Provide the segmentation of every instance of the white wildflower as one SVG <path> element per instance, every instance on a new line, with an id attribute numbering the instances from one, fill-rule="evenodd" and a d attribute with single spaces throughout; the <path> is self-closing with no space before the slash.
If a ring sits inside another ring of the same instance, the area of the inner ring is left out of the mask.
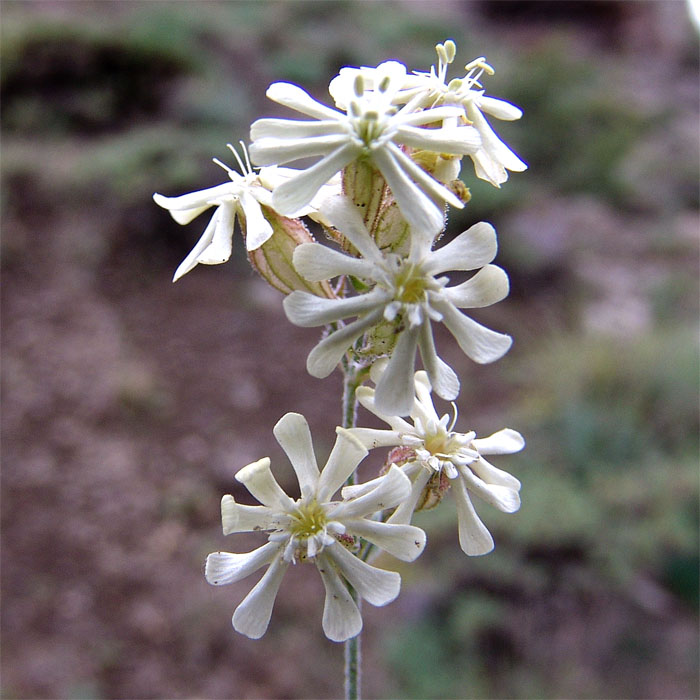
<path id="1" fill-rule="evenodd" d="M 245 163 L 232 146 L 228 145 L 237 161 L 242 173 L 236 172 L 216 159 L 213 160 L 228 172 L 231 181 L 217 186 L 175 197 L 166 197 L 157 193 L 152 196 L 158 205 L 169 210 L 173 219 L 180 224 L 186 224 L 214 205 L 216 209 L 202 236 L 189 254 L 176 270 L 172 281 L 177 280 L 190 271 L 198 264 L 220 264 L 229 260 L 232 250 L 232 240 L 236 217 L 240 218 L 245 234 L 247 251 L 257 250 L 273 235 L 273 228 L 266 218 L 261 205 L 272 208 L 272 189 L 296 175 L 298 171 L 287 168 L 264 168 L 257 172 L 253 170 L 242 142 Z M 336 193 L 340 182 L 330 183 L 322 192 L 323 197 Z M 313 201 L 311 207 L 293 213 L 296 217 L 310 213 L 317 202 Z"/>
<path id="2" fill-rule="evenodd" d="M 362 618 L 348 588 L 348 584 L 363 598 L 373 605 L 382 606 L 395 599 L 400 589 L 400 574 L 371 566 L 353 553 L 362 539 L 405 561 L 412 561 L 423 551 L 426 534 L 418 528 L 405 524 L 388 524 L 370 519 L 375 512 L 395 506 L 410 494 L 410 481 L 397 466 L 374 482 L 357 498 L 335 501 L 331 499 L 368 452 L 349 431 L 338 427 L 336 441 L 325 467 L 319 472 L 307 422 L 301 414 L 288 413 L 275 425 L 274 434 L 292 464 L 300 485 L 301 497 L 295 501 L 285 493 L 272 475 L 269 458 L 264 458 L 243 468 L 235 476 L 262 505 L 254 506 L 238 504 L 229 494 L 222 499 L 222 520 L 224 534 L 253 531 L 269 532 L 267 543 L 251 552 L 241 554 L 222 552 L 209 554 L 204 572 L 209 583 L 219 585 L 236 582 L 267 565 L 267 571 L 236 610 L 232 620 L 235 630 L 249 637 L 260 638 L 267 629 L 276 595 L 284 573 L 290 563 L 315 562 L 326 590 L 323 625 L 326 636 L 333 641 L 343 641 L 358 634 L 362 627 Z"/>
<path id="3" fill-rule="evenodd" d="M 430 380 L 424 370 L 415 373 L 415 399 L 410 414 L 411 421 L 387 414 L 376 407 L 375 390 L 368 387 L 359 387 L 357 394 L 358 401 L 366 408 L 391 426 L 391 430 L 356 428 L 349 431 L 368 448 L 385 446 L 409 448 L 410 458 L 402 468 L 412 481 L 411 496 L 399 505 L 387 522 L 409 524 L 430 483 L 439 492 L 451 485 L 457 507 L 460 548 L 468 555 L 481 555 L 490 552 L 494 546 L 492 536 L 476 513 L 469 494 L 475 495 L 507 514 L 517 511 L 520 506 L 520 481 L 489 463 L 483 455 L 508 454 L 520 451 L 525 443 L 520 433 L 508 428 L 499 431 L 488 437 L 477 438 L 475 432 L 460 433 L 453 431 L 456 415 L 450 422 L 449 415 L 438 416 L 432 401 Z M 349 496 L 361 493 L 361 487 L 347 487 L 344 493 Z M 372 372 L 376 376 L 382 372 L 380 367 Z"/>
<path id="4" fill-rule="evenodd" d="M 344 299 L 324 299 L 302 291 L 295 291 L 283 300 L 288 319 L 297 325 L 311 327 L 337 322 L 355 315 L 356 320 L 325 337 L 309 354 L 306 367 L 311 375 L 322 378 L 330 374 L 350 347 L 367 331 L 383 321 L 395 322 L 398 335 L 388 366 L 377 387 L 377 404 L 386 414 L 407 415 L 413 404 L 413 374 L 417 347 L 437 394 L 450 401 L 459 394 L 459 381 L 456 374 L 435 352 L 431 322 L 442 322 L 453 335 L 464 352 L 475 362 L 486 363 L 497 360 L 506 353 L 512 342 L 510 336 L 490 330 L 463 314 L 459 309 L 484 307 L 503 299 L 510 290 L 507 275 L 501 268 L 490 264 L 497 252 L 496 234 L 492 226 L 484 222 L 476 224 L 439 249 L 430 251 L 431 237 L 412 235 L 410 255 L 404 259 L 394 254 L 383 255 L 368 233 L 356 208 L 344 197 L 332 197 L 320 207 L 325 216 L 360 253 L 361 258 L 352 257 L 316 243 L 303 244 L 295 250 L 293 262 L 297 270 L 309 281 L 325 280 L 341 275 L 351 275 L 373 286 L 368 292 Z M 447 287 L 448 278 L 438 276 L 448 270 L 479 270 L 471 278 L 455 286 Z"/>
<path id="5" fill-rule="evenodd" d="M 494 70 L 482 56 L 465 65 L 466 75 L 448 81 L 447 72 L 455 57 L 456 49 L 454 42 L 449 40 L 442 44 L 437 44 L 438 64 L 431 67 L 430 73 L 418 72 L 406 76 L 400 90 L 395 92 L 393 103 L 399 105 L 409 103 L 424 108 L 434 108 L 442 106 L 459 106 L 462 112 L 460 121 L 473 125 L 480 135 L 481 143 L 479 148 L 467 154 L 473 160 L 477 176 L 498 187 L 508 179 L 508 170 L 518 172 L 525 170 L 527 166 L 497 135 L 485 117 L 484 113 L 501 120 L 518 120 L 522 115 L 522 110 L 506 101 L 487 96 L 480 82 L 482 74 L 494 75 Z M 348 85 L 359 73 L 370 87 L 378 83 L 374 67 L 343 68 L 329 89 L 336 100 L 342 102 Z M 453 116 L 443 124 L 454 124 L 457 120 Z"/>
<path id="6" fill-rule="evenodd" d="M 416 164 L 400 146 L 458 155 L 475 154 L 482 144 L 478 132 L 468 125 L 433 128 L 422 128 L 462 113 L 461 107 L 447 106 L 416 111 L 419 98 L 398 109 L 391 102 L 406 79 L 406 66 L 390 60 L 376 67 L 376 90 L 367 89 L 360 74 L 349 88 L 344 111 L 331 108 L 317 101 L 298 86 L 287 83 L 273 83 L 266 93 L 270 99 L 313 118 L 309 121 L 282 119 L 259 119 L 251 127 L 251 158 L 259 165 L 283 164 L 309 156 L 323 156 L 317 162 L 292 180 L 275 189 L 273 199 L 275 207 L 282 215 L 306 205 L 330 177 L 358 158 L 368 158 L 385 179 L 404 217 L 412 227 L 434 234 L 444 228 L 444 203 L 460 208 L 464 205 L 451 191 Z"/>

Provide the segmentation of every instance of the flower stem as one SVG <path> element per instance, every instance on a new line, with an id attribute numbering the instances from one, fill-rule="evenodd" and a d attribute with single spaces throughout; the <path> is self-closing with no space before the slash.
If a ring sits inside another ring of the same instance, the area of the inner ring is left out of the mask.
<path id="1" fill-rule="evenodd" d="M 357 405 L 356 392 L 367 373 L 367 369 L 360 366 L 346 356 L 343 360 L 342 367 L 344 381 L 342 403 L 342 428 L 353 428 L 356 424 Z M 345 700 L 359 700 L 360 696 L 361 661 L 361 633 L 345 642 Z M 361 608 L 361 600 L 354 589 L 348 584 L 350 594 L 360 610 Z M 353 473 L 347 480 L 348 485 L 355 483 L 357 476 Z"/>
<path id="2" fill-rule="evenodd" d="M 361 633 L 350 639 L 345 642 L 345 696 L 346 700 L 359 700 L 360 696 L 361 660 Z M 360 601 L 357 599 L 358 606 Z"/>

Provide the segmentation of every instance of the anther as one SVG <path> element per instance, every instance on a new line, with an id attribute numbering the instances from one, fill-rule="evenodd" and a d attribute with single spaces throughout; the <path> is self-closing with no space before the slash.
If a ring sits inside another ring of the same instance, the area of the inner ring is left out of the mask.
<path id="1" fill-rule="evenodd" d="M 364 80 L 362 74 L 358 73 L 355 78 L 353 87 L 355 94 L 358 98 L 363 96 L 365 90 L 364 85 Z"/>
<path id="2" fill-rule="evenodd" d="M 444 45 L 439 43 L 435 47 L 436 52 L 438 56 L 439 61 L 441 64 L 445 64 L 449 63 L 448 59 L 447 52 Z"/>

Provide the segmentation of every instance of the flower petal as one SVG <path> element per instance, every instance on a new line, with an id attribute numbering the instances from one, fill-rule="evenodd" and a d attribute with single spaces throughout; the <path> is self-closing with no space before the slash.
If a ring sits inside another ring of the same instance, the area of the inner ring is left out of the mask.
<path id="1" fill-rule="evenodd" d="M 216 552 L 208 555 L 205 566 L 205 578 L 212 585 L 224 585 L 241 580 L 253 573 L 263 566 L 269 563 L 276 557 L 279 550 L 279 544 L 272 542 L 267 542 L 266 544 L 248 553 Z"/>
<path id="2" fill-rule="evenodd" d="M 317 566 L 323 582 L 326 593 L 323 616 L 323 627 L 325 635 L 332 641 L 341 642 L 358 635 L 362 628 L 362 618 L 358 608 L 346 586 L 342 581 L 333 564 L 324 552 L 316 558 Z"/>
<path id="3" fill-rule="evenodd" d="M 352 142 L 347 142 L 329 153 L 312 166 L 300 172 L 300 174 L 276 188 L 273 193 L 273 206 L 281 215 L 291 215 L 309 203 L 323 186 L 339 171 L 349 163 L 358 155 L 360 147 Z"/>
<path id="4" fill-rule="evenodd" d="M 503 486 L 515 491 L 519 491 L 521 487 L 520 481 L 516 478 L 503 470 L 497 468 L 482 457 L 469 464 L 469 469 L 485 482 L 488 484 Z"/>
<path id="5" fill-rule="evenodd" d="M 278 519 L 273 511 L 266 506 L 252 506 L 236 503 L 232 495 L 224 495 L 221 502 L 221 509 L 223 534 L 227 535 L 240 532 L 271 529 L 277 523 Z"/>
<path id="6" fill-rule="evenodd" d="M 236 473 L 235 477 L 239 482 L 244 484 L 250 493 L 263 505 L 277 509 L 286 510 L 293 508 L 294 502 L 281 488 L 272 474 L 270 467 L 270 459 L 265 457 L 244 467 Z"/>
<path id="7" fill-rule="evenodd" d="M 211 188 L 173 197 L 167 197 L 157 193 L 153 195 L 154 201 L 160 206 L 170 211 L 171 215 L 176 222 L 182 224 L 190 223 L 197 216 L 207 209 L 216 204 L 220 198 L 237 194 L 237 189 L 231 181 Z"/>
<path id="8" fill-rule="evenodd" d="M 346 117 L 342 113 L 323 104 L 312 97 L 300 87 L 291 83 L 281 82 L 277 82 L 270 85 L 266 92 L 266 96 L 273 101 L 319 120 L 323 120 L 327 119 L 336 121 L 340 118 Z"/>
<path id="9" fill-rule="evenodd" d="M 285 139 L 301 139 L 318 136 L 346 133 L 342 126 L 336 118 L 329 120 L 323 120 L 305 121 L 275 118 L 261 118 L 252 123 L 250 130 L 250 140 L 255 141 L 266 138 Z"/>
<path id="10" fill-rule="evenodd" d="M 409 414 L 413 405 L 414 397 L 414 390 L 413 379 L 418 336 L 420 327 L 406 329 L 400 333 L 389 362 L 377 385 L 375 392 L 375 404 L 379 410 L 385 413 L 400 416 Z"/>
<path id="11" fill-rule="evenodd" d="M 518 432 L 509 428 L 505 428 L 487 437 L 473 440 L 474 447 L 482 454 L 510 454 L 515 453 L 523 449 L 525 445 L 525 441 L 522 435 Z"/>
<path id="12" fill-rule="evenodd" d="M 461 549 L 469 556 L 477 556 L 486 554 L 493 550 L 494 546 L 493 538 L 477 514 L 462 480 L 458 478 L 451 482 L 457 508 L 459 540 Z"/>
<path id="13" fill-rule="evenodd" d="M 277 557 L 273 562 L 260 580 L 236 609 L 232 618 L 233 627 L 240 633 L 250 638 L 255 639 L 262 637 L 267 630 L 278 590 L 288 565 L 281 557 Z"/>
<path id="14" fill-rule="evenodd" d="M 472 160 L 475 168 L 475 173 L 478 178 L 491 183 L 493 186 L 498 187 L 508 180 L 508 173 L 504 166 L 493 157 L 493 154 L 482 148 L 474 154 L 469 154 Z"/>
<path id="15" fill-rule="evenodd" d="M 414 561 L 422 552 L 425 546 L 426 538 L 425 532 L 417 527 L 404 524 L 392 524 L 364 519 L 344 521 L 347 531 L 359 536 L 395 557 L 404 561 Z"/>
<path id="16" fill-rule="evenodd" d="M 504 355 L 510 348 L 513 340 L 510 336 L 493 331 L 480 324 L 463 314 L 449 302 L 439 304 L 438 310 L 443 314 L 443 322 L 455 338 L 463 352 L 475 362 L 483 364 L 495 361 Z"/>
<path id="17" fill-rule="evenodd" d="M 341 275 L 352 275 L 356 277 L 367 279 L 372 268 L 372 264 L 363 259 L 354 258 L 324 245 L 316 243 L 303 243 L 294 249 L 293 261 L 295 269 L 306 279 L 313 282 L 317 281 L 328 280 Z"/>
<path id="18" fill-rule="evenodd" d="M 385 475 L 377 480 L 379 485 L 370 491 L 352 500 L 341 502 L 329 508 L 327 518 L 339 520 L 343 522 L 347 519 L 352 519 L 366 516 L 397 505 L 409 495 L 411 487 L 408 477 L 396 466 L 392 465 Z"/>
<path id="19" fill-rule="evenodd" d="M 175 282 L 194 268 L 198 263 L 198 259 L 200 255 L 210 244 L 219 219 L 219 209 L 217 208 L 199 240 L 192 250 L 181 263 L 176 270 L 173 277 L 173 282 Z"/>
<path id="20" fill-rule="evenodd" d="M 395 158 L 399 166 L 406 174 L 416 182 L 421 189 L 435 204 L 441 208 L 444 203 L 448 203 L 457 208 L 463 208 L 464 204 L 453 192 L 414 162 L 409 156 L 393 143 L 389 142 L 387 148 Z"/>
<path id="21" fill-rule="evenodd" d="M 367 230 L 362 217 L 356 206 L 346 197 L 342 195 L 330 197 L 323 202 L 320 208 L 321 212 L 327 219 L 360 253 L 362 257 L 369 261 L 382 264 L 384 257 Z"/>
<path id="22" fill-rule="evenodd" d="M 379 313 L 383 313 L 383 304 L 388 293 L 378 287 L 367 293 L 341 299 L 331 299 L 320 297 L 297 289 L 283 299 L 283 306 L 288 319 L 297 326 L 306 327 L 314 327 L 323 325 L 353 316 L 361 315 L 380 305 Z"/>
<path id="23" fill-rule="evenodd" d="M 411 227 L 424 235 L 433 235 L 444 229 L 444 212 L 442 208 L 434 203 L 421 189 L 403 170 L 398 164 L 394 156 L 385 149 L 379 148 L 373 152 L 372 157 L 374 163 L 385 179 L 389 186 L 402 214 Z"/>
<path id="24" fill-rule="evenodd" d="M 417 472 L 411 484 L 411 488 L 409 496 L 400 503 L 394 512 L 387 521 L 388 523 L 405 524 L 409 524 L 412 518 L 418 502 L 433 472 L 415 463 L 412 463 L 408 466 L 417 468 Z M 404 467 L 404 474 L 408 469 Z"/>
<path id="25" fill-rule="evenodd" d="M 324 502 L 330 499 L 333 495 L 345 482 L 368 453 L 361 441 L 349 430 L 337 426 L 336 431 L 337 435 L 335 443 L 326 464 L 321 473 L 317 492 L 319 501 Z"/>
<path id="26" fill-rule="evenodd" d="M 413 432 L 413 426 L 401 417 L 387 414 L 376 408 L 375 401 L 375 390 L 366 386 L 358 387 L 356 396 L 361 405 L 372 413 L 391 426 L 392 430 L 400 432 Z M 385 359 L 381 359 L 372 366 L 373 371 L 378 365 L 383 365 L 384 369 L 389 362 Z M 371 371 L 371 377 L 375 383 L 379 381 L 382 373 L 375 373 Z"/>
<path id="27" fill-rule="evenodd" d="M 262 138 L 252 143 L 249 149 L 249 155 L 254 165 L 263 166 L 279 165 L 303 158 L 315 156 L 326 156 L 333 153 L 347 142 L 347 135 L 323 135 L 315 137 L 292 139 Z M 304 172 L 302 169 L 297 172 Z"/>
<path id="28" fill-rule="evenodd" d="M 344 547 L 340 543 L 336 542 L 325 550 L 326 556 L 332 559 L 345 579 L 350 583 L 360 596 L 371 604 L 377 606 L 383 606 L 394 600 L 400 592 L 401 578 L 397 572 L 384 570 L 368 564 L 352 554 Z"/>
<path id="29" fill-rule="evenodd" d="M 481 135 L 483 149 L 490 155 L 501 165 L 507 169 L 519 172 L 527 169 L 527 164 L 522 161 L 500 138 L 492 128 L 481 112 L 475 105 L 467 106 L 467 115 Z"/>
<path id="30" fill-rule="evenodd" d="M 236 210 L 236 205 L 234 201 L 228 200 L 221 203 L 216 213 L 217 220 L 211 242 L 202 252 L 197 259 L 198 263 L 211 265 L 224 263 L 229 260 L 232 250 L 232 240 L 234 229 Z"/>
<path id="31" fill-rule="evenodd" d="M 398 130 L 397 136 L 393 140 L 417 149 L 423 149 L 439 153 L 464 155 L 476 152 L 481 145 L 481 139 L 477 130 L 470 126 L 434 129 L 402 125 Z"/>
<path id="32" fill-rule="evenodd" d="M 334 332 L 322 340 L 312 349 L 307 358 L 307 370 L 313 377 L 324 378 L 333 371 L 347 350 L 366 330 L 375 325 L 382 318 L 383 307 L 361 317 L 350 324 Z"/>
<path id="33" fill-rule="evenodd" d="M 353 428 L 350 432 L 368 449 L 374 449 L 380 447 L 395 446 L 401 444 L 402 440 L 402 436 L 398 431 L 392 430 L 385 430 L 369 428 Z"/>
<path id="34" fill-rule="evenodd" d="M 306 419 L 300 414 L 291 412 L 284 415 L 273 428 L 273 434 L 286 454 L 297 476 L 303 498 L 311 498 L 317 487 L 319 476 L 319 472 L 313 448 L 311 433 Z"/>
<path id="35" fill-rule="evenodd" d="M 424 272 L 434 276 L 446 271 L 459 270 L 470 270 L 480 268 L 493 260 L 497 252 L 497 241 L 495 229 L 488 222 L 479 222 L 457 236 L 452 241 L 432 252 L 423 265 Z"/>
<path id="36" fill-rule="evenodd" d="M 467 488 L 486 502 L 495 507 L 503 512 L 510 513 L 516 512 L 520 507 L 521 503 L 519 494 L 517 490 L 508 486 L 504 486 L 497 484 L 487 483 L 480 478 L 468 467 L 463 467 L 459 470 L 462 479 Z M 521 487 L 518 481 L 517 488 Z"/>
<path id="37" fill-rule="evenodd" d="M 478 308 L 491 305 L 505 298 L 509 292 L 509 278 L 503 269 L 495 265 L 489 264 L 484 267 L 469 279 L 462 283 L 453 287 L 444 288 L 444 293 L 451 302 L 458 308 Z"/>
<path id="38" fill-rule="evenodd" d="M 506 101 L 500 99 L 482 95 L 477 99 L 476 104 L 480 110 L 501 120 L 510 121 L 516 120 L 522 117 L 522 110 L 516 106 Z"/>
<path id="39" fill-rule="evenodd" d="M 401 120 L 403 124 L 407 124 L 415 126 L 420 125 L 434 123 L 440 121 L 453 119 L 463 116 L 464 112 L 463 108 L 453 105 L 441 105 L 443 106 L 423 110 L 407 114 L 403 114 L 404 108 L 402 108 Z"/>
<path id="40" fill-rule="evenodd" d="M 499 167 L 518 172 L 525 170 L 527 166 L 520 158 L 504 144 L 493 130 L 488 122 L 474 104 L 467 104 L 466 109 L 467 115 L 481 135 L 482 141 L 482 148 L 476 153 L 486 153 L 495 163 Z M 480 178 L 482 176 L 477 173 Z"/>
<path id="41" fill-rule="evenodd" d="M 455 371 L 436 354 L 431 324 L 429 320 L 425 320 L 421 326 L 418 342 L 422 360 L 435 392 L 445 400 L 453 400 L 459 395 L 460 383 Z"/>
<path id="42" fill-rule="evenodd" d="M 273 229 L 271 225 L 264 216 L 260 204 L 253 195 L 246 191 L 241 194 L 240 203 L 242 209 L 245 217 L 245 233 L 246 249 L 249 251 L 255 250 L 264 244 L 273 235 Z"/>

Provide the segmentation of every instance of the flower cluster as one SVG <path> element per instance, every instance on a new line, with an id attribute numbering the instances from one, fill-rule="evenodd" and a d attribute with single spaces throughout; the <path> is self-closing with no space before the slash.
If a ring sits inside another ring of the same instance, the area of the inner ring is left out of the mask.
<path id="1" fill-rule="evenodd" d="M 448 415 L 438 416 L 431 393 L 451 402 L 459 397 L 460 381 L 456 371 L 436 351 L 436 330 L 441 323 L 467 358 L 478 364 L 495 362 L 511 348 L 511 337 L 480 324 L 470 313 L 505 299 L 510 288 L 507 273 L 494 263 L 498 239 L 492 225 L 482 221 L 440 244 L 449 207 L 463 208 L 471 198 L 461 166 L 466 156 L 473 162 L 473 174 L 497 187 L 527 166 L 496 134 L 486 116 L 509 120 L 519 119 L 522 111 L 507 102 L 486 95 L 480 79 L 494 71 L 482 56 L 467 64 L 463 76 L 447 79 L 457 51 L 451 40 L 436 46 L 438 61 L 428 72 L 411 72 L 393 59 L 372 67 L 344 67 L 329 85 L 332 106 L 317 100 L 297 85 L 277 81 L 268 88 L 267 97 L 303 118 L 260 118 L 250 126 L 250 145 L 241 156 L 232 148 L 240 173 L 216 161 L 229 174 L 227 183 L 176 197 L 153 196 L 182 225 L 214 206 L 214 214 L 197 244 L 176 271 L 175 281 L 199 264 L 218 264 L 230 258 L 235 221 L 239 222 L 249 260 L 266 282 L 284 293 L 283 307 L 288 320 L 301 327 L 322 327 L 322 337 L 306 358 L 308 374 L 321 379 L 340 369 L 344 378 L 344 419 L 324 468 L 318 467 L 307 422 L 300 414 L 288 413 L 274 426 L 274 436 L 288 457 L 299 483 L 299 497 L 288 496 L 274 478 L 268 457 L 243 467 L 235 476 L 261 505 L 244 505 L 225 495 L 221 507 L 224 535 L 248 532 L 266 533 L 267 541 L 248 553 L 214 552 L 206 560 L 205 579 L 214 585 L 236 582 L 266 566 L 265 572 L 233 614 L 233 628 L 254 639 L 265 634 L 283 574 L 290 564 L 315 563 L 326 591 L 322 628 L 329 639 L 340 642 L 358 635 L 362 627 L 359 599 L 382 606 L 397 598 L 400 574 L 371 564 L 380 550 L 408 563 L 418 557 L 426 544 L 425 532 L 411 523 L 415 512 L 438 505 L 446 491 L 452 491 L 457 507 L 459 543 L 466 555 L 482 555 L 493 549 L 493 539 L 474 509 L 473 495 L 509 514 L 520 508 L 520 481 L 488 462 L 484 456 L 515 453 L 525 446 L 521 434 L 508 428 L 479 439 L 473 431 L 458 433 Z M 367 482 L 357 484 L 356 469 L 362 460 L 379 447 L 390 450 Z M 356 426 L 357 403 L 389 425 L 383 430 Z M 317 243 L 303 220 L 312 220 L 329 240 Z M 310 157 L 312 165 L 297 169 L 283 166 Z"/>

